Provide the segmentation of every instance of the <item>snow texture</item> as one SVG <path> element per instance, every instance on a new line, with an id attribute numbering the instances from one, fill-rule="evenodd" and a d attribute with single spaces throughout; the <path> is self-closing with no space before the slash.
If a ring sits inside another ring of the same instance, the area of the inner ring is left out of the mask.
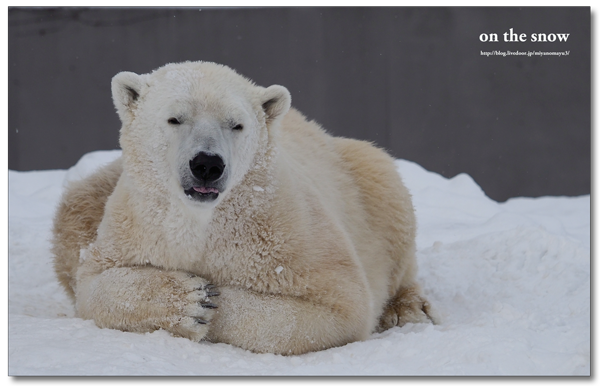
<path id="1" fill-rule="evenodd" d="M 419 227 L 417 242 L 419 274 L 426 295 L 442 318 L 441 325 L 411 324 L 372 335 L 368 340 L 305 355 L 286 357 L 269 354 L 255 354 L 226 344 L 195 343 L 186 339 L 173 337 L 165 331 L 141 334 L 99 328 L 91 321 L 74 318 L 74 308 L 54 276 L 50 246 L 52 218 L 66 180 L 82 178 L 99 166 L 119 156 L 119 151 L 89 153 L 71 170 L 21 172 L 9 171 L 9 375 L 590 375 L 590 196 L 570 197 L 513 198 L 502 204 L 489 199 L 468 175 L 461 174 L 449 180 L 426 170 L 414 163 L 398 159 L 397 166 L 413 196 Z"/>

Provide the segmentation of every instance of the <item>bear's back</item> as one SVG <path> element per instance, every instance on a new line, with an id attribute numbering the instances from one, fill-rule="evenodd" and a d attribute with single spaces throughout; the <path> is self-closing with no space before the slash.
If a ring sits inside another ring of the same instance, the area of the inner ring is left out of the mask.
<path id="1" fill-rule="evenodd" d="M 393 158 L 384 151 L 365 141 L 331 136 L 313 121 L 307 121 L 299 111 L 291 109 L 283 119 L 277 143 L 291 160 L 292 167 L 289 171 L 299 182 L 299 186 L 306 186 L 307 181 L 321 197 L 324 207 L 338 216 L 338 223 L 344 228 L 353 244 L 357 255 L 366 273 L 376 303 L 383 302 L 397 290 L 398 284 L 405 275 L 414 269 L 403 256 L 414 253 L 414 239 L 416 231 L 414 212 L 409 192 L 404 186 L 396 169 Z M 381 280 L 384 276 L 390 280 Z"/>

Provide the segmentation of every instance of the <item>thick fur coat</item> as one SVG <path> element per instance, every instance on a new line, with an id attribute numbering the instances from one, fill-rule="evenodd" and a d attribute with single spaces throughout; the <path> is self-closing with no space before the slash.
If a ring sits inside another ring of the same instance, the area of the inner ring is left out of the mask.
<path id="1" fill-rule="evenodd" d="M 167 65 L 149 74 L 120 73 L 112 79 L 113 100 L 123 124 L 120 140 L 124 156 L 86 179 L 72 183 L 65 192 L 55 218 L 53 251 L 58 278 L 75 302 L 77 315 L 102 327 L 144 332 L 161 328 L 190 339 L 229 343 L 259 353 L 299 354 L 332 347 L 367 338 L 371 333 L 409 322 L 426 322 L 432 319 L 430 308 L 416 282 L 415 238 L 416 224 L 412 203 L 389 155 L 366 142 L 333 137 L 290 107 L 290 94 L 283 86 L 259 87 L 227 67 L 203 61 Z"/>

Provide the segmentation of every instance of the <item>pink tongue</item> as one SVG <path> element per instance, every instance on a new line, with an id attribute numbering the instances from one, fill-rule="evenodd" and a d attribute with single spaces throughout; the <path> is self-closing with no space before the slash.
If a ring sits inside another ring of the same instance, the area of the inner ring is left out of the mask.
<path id="1" fill-rule="evenodd" d="M 193 187 L 194 190 L 200 193 L 206 194 L 209 193 L 219 193 L 219 192 L 216 188 L 206 187 Z"/>

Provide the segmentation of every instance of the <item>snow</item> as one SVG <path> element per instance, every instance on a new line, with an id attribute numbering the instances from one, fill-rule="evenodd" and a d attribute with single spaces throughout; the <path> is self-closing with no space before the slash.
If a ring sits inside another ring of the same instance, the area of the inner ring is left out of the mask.
<path id="1" fill-rule="evenodd" d="M 590 375 L 590 196 L 570 197 L 513 198 L 502 204 L 489 199 L 470 176 L 462 174 L 448 180 L 409 161 L 397 160 L 397 166 L 413 196 L 419 225 L 418 246 L 419 277 L 426 295 L 443 320 L 439 325 L 411 324 L 372 335 L 368 340 L 305 355 L 286 357 L 269 354 L 255 354 L 226 344 L 194 343 L 186 339 L 173 337 L 164 331 L 142 334 L 97 328 L 92 321 L 75 318 L 73 306 L 54 276 L 50 246 L 53 213 L 66 180 L 81 178 L 99 166 L 119 156 L 119 151 L 89 153 L 71 170 L 21 172 L 9 171 L 9 375 Z"/>

